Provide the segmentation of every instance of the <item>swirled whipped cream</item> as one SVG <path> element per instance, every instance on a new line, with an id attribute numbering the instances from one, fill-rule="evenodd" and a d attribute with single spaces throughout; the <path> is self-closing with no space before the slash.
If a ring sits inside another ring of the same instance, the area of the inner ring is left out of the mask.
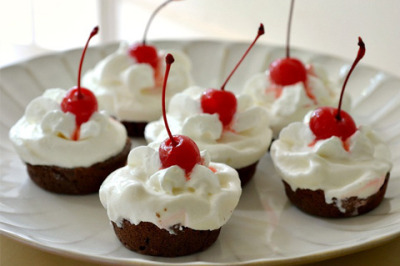
<path id="1" fill-rule="evenodd" d="M 103 112 L 95 112 L 86 123 L 81 124 L 79 140 L 75 141 L 71 139 L 76 128 L 75 115 L 71 113 L 64 113 L 61 109 L 60 104 L 67 91 L 62 89 L 48 89 L 40 96 L 31 101 L 28 105 L 23 116 L 9 131 L 9 137 L 19 156 L 25 162 L 34 165 L 51 165 L 68 168 L 83 167 L 87 167 L 91 165 L 105 160 L 119 153 L 125 145 L 127 138 L 126 130 L 122 124 L 111 118 Z"/>
<path id="2" fill-rule="evenodd" d="M 123 42 L 117 50 L 98 63 L 94 68 L 86 73 L 83 78 L 82 84 L 87 87 L 92 89 L 98 99 L 99 109 L 103 109 L 121 121 L 136 122 L 146 122 L 156 120 L 161 116 L 161 103 L 162 85 L 165 68 L 165 62 L 164 58 L 167 53 L 166 51 L 159 50 L 159 67 L 154 70 L 149 64 L 141 63 L 137 63 L 134 58 L 129 55 L 129 47 L 127 43 Z M 168 51 L 174 56 L 175 60 L 174 66 L 171 70 L 169 76 L 166 95 L 166 101 L 168 102 L 171 96 L 183 90 L 193 83 L 191 75 L 191 63 L 189 59 L 183 52 L 177 51 Z"/>
<path id="3" fill-rule="evenodd" d="M 185 135 L 193 139 L 201 150 L 207 150 L 210 154 L 212 161 L 224 163 L 237 169 L 253 164 L 261 158 L 267 151 L 271 141 L 272 136 L 272 132 L 269 126 L 269 122 L 268 115 L 264 109 L 253 105 L 251 98 L 247 95 L 241 95 L 237 96 L 237 110 L 229 129 L 225 129 L 219 118 L 218 114 L 213 114 L 203 113 L 201 106 L 200 99 L 202 93 L 207 89 L 196 86 L 193 86 L 172 97 L 168 108 L 167 117 L 169 125 L 173 134 L 180 134 Z M 145 137 L 150 146 L 157 147 L 168 137 L 162 118 L 160 120 L 149 123 L 145 129 Z"/>
<path id="4" fill-rule="evenodd" d="M 268 112 L 270 116 L 270 125 L 273 131 L 274 138 L 277 138 L 281 129 L 293 122 L 302 121 L 304 117 L 309 111 L 321 106 L 336 106 L 341 92 L 333 89 L 332 85 L 323 69 L 315 66 L 307 66 L 307 80 L 305 83 L 301 82 L 288 86 L 279 86 L 271 82 L 269 71 L 255 75 L 246 82 L 243 93 L 250 95 L 254 100 L 256 104 L 265 108 Z M 343 101 L 343 110 L 349 110 L 350 106 L 350 97 L 345 93 Z"/>
<path id="5" fill-rule="evenodd" d="M 176 165 L 162 169 L 158 151 L 148 146 L 141 146 L 132 150 L 128 157 L 128 165 L 117 170 L 107 177 L 100 189 L 99 194 L 101 202 L 106 209 L 110 220 L 120 226 L 124 219 L 136 225 L 142 222 L 150 222 L 162 229 L 170 230 L 171 227 L 177 224 L 197 230 L 211 230 L 218 229 L 228 221 L 239 200 L 241 193 L 241 187 L 237 172 L 227 165 L 216 163 L 210 163 L 209 157 L 206 152 L 201 152 L 202 164 L 197 164 L 187 177 L 183 169 Z"/>
<path id="6" fill-rule="evenodd" d="M 284 181 L 290 186 L 293 191 L 297 189 L 323 190 L 325 194 L 325 200 L 327 204 L 335 203 L 342 212 L 346 211 L 341 205 L 341 200 L 351 197 L 366 198 L 376 193 L 381 187 L 385 180 L 386 174 L 390 171 L 392 166 L 389 148 L 368 126 L 360 126 L 356 132 L 346 140 L 346 145 L 343 145 L 342 140 L 335 136 L 323 140 L 319 140 L 314 143 L 315 137 L 309 127 L 308 120 L 309 116 L 305 116 L 305 123 L 297 122 L 291 124 L 282 130 L 277 141 L 273 142 L 270 153 L 276 169 Z"/>

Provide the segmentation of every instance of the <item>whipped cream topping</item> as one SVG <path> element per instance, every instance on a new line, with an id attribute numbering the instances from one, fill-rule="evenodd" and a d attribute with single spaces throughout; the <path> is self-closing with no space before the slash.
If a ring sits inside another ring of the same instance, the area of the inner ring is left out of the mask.
<path id="1" fill-rule="evenodd" d="M 229 129 L 224 129 L 223 125 L 219 119 L 218 114 L 211 114 L 203 113 L 200 102 L 200 98 L 202 94 L 207 89 L 196 86 L 193 86 L 172 97 L 168 108 L 167 117 L 169 125 L 173 134 L 178 134 L 185 135 L 193 139 L 201 150 L 207 150 L 210 154 L 211 160 L 216 162 L 225 163 L 237 169 L 253 164 L 261 158 L 267 151 L 272 137 L 272 132 L 269 126 L 269 120 L 266 111 L 262 108 L 253 105 L 251 98 L 247 95 L 241 95 L 237 96 L 237 110 Z M 149 123 L 145 129 L 145 137 L 151 147 L 158 147 L 168 136 L 162 119 Z"/>
<path id="2" fill-rule="evenodd" d="M 140 146 L 132 150 L 128 157 L 128 164 L 109 175 L 103 183 L 99 192 L 101 202 L 106 209 L 110 220 L 120 226 L 124 218 L 136 226 L 141 222 L 150 222 L 162 229 L 168 230 L 172 233 L 171 227 L 177 224 L 197 230 L 215 230 L 224 225 L 229 219 L 239 200 L 241 193 L 241 187 L 237 172 L 227 165 L 216 163 L 210 163 L 209 157 L 206 152 L 200 152 L 204 163 L 195 165 L 188 178 L 183 169 L 176 165 L 162 169 L 158 151 L 148 146 Z"/>
<path id="3" fill-rule="evenodd" d="M 332 85 L 323 69 L 315 66 L 309 66 L 307 73 L 307 80 L 305 85 L 302 81 L 289 86 L 278 87 L 271 82 L 269 72 L 261 73 L 255 75 L 246 82 L 243 93 L 250 95 L 254 100 L 256 104 L 265 108 L 268 112 L 270 116 L 271 122 L 270 122 L 274 137 L 277 138 L 281 129 L 293 122 L 302 121 L 304 117 L 309 111 L 321 106 L 337 106 L 339 99 L 340 91 L 332 88 Z M 349 96 L 345 93 L 342 106 L 344 110 L 349 110 L 351 104 Z"/>
<path id="4" fill-rule="evenodd" d="M 84 76 L 82 82 L 84 86 L 92 89 L 98 99 L 99 109 L 104 109 L 119 120 L 123 121 L 146 122 L 158 119 L 161 115 L 161 104 L 162 85 L 165 68 L 165 62 L 164 57 L 168 52 L 174 55 L 175 61 L 174 66 L 170 72 L 167 86 L 166 97 L 167 103 L 171 96 L 183 90 L 193 83 L 191 75 L 191 63 L 189 59 L 183 52 L 177 51 L 165 51 L 159 50 L 159 67 L 155 71 L 149 64 L 137 63 L 133 57 L 129 55 L 129 45 L 123 41 L 117 50 L 98 63 L 95 68 L 87 72 Z"/>
<path id="5" fill-rule="evenodd" d="M 324 190 L 327 205 L 334 202 L 341 211 L 345 211 L 341 205 L 341 200 L 351 197 L 366 198 L 376 193 L 385 181 L 386 174 L 390 171 L 392 166 L 389 148 L 369 126 L 362 126 L 350 137 L 346 140 L 347 152 L 340 138 L 334 136 L 330 138 L 318 141 L 313 145 L 315 137 L 308 125 L 308 116 L 306 116 L 305 123 L 297 122 L 291 124 L 282 130 L 277 141 L 273 142 L 270 153 L 276 169 L 284 181 L 289 184 L 293 192 L 297 189 Z"/>
<path id="6" fill-rule="evenodd" d="M 24 116 L 9 130 L 9 137 L 19 156 L 25 162 L 34 165 L 53 165 L 66 168 L 83 167 L 88 167 L 95 163 L 103 161 L 119 153 L 125 145 L 127 137 L 126 129 L 118 122 L 107 115 L 103 112 L 95 112 L 87 122 L 82 124 L 80 130 L 80 136 L 78 141 L 73 141 L 71 138 L 76 128 L 75 115 L 71 113 L 64 113 L 61 109 L 60 104 L 67 91 L 62 89 L 48 89 L 40 96 L 31 101 L 26 108 Z"/>

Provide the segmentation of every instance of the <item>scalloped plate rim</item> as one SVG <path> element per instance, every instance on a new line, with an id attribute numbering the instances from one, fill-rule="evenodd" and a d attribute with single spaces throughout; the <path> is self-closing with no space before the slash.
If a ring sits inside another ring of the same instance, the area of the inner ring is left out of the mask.
<path id="1" fill-rule="evenodd" d="M 17 233 L 9 232 L 1 228 L 0 229 L 0 233 L 1 233 L 10 238 L 20 242 L 50 253 L 75 259 L 79 259 L 91 262 L 96 261 L 109 263 L 113 263 L 117 262 L 121 265 L 134 265 L 137 263 L 141 265 L 189 265 L 201 264 L 202 265 L 242 265 L 244 262 L 230 263 L 220 263 L 199 261 L 193 262 L 176 263 L 160 262 L 138 259 L 133 260 L 119 259 L 114 257 L 110 258 L 101 255 L 97 256 L 88 255 L 84 253 L 80 253 L 75 251 L 59 249 L 28 238 Z M 310 263 L 347 255 L 369 249 L 381 245 L 399 237 L 400 237 L 400 230 L 396 233 L 390 233 L 381 236 L 377 239 L 370 240 L 355 246 L 353 245 L 343 248 L 339 248 L 314 254 L 306 254 L 301 256 L 290 258 L 257 259 L 246 261 L 246 265 L 265 263 L 269 265 L 284 263 Z"/>

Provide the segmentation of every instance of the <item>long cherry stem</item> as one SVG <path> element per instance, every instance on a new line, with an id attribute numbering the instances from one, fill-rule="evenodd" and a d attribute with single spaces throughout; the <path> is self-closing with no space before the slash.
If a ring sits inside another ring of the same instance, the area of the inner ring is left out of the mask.
<path id="1" fill-rule="evenodd" d="M 246 51 L 240 60 L 236 65 L 234 69 L 232 70 L 230 74 L 227 78 L 223 84 L 220 89 L 223 90 L 225 90 L 225 87 L 227 83 L 230 79 L 239 66 L 252 48 L 260 36 L 264 34 L 265 33 L 263 24 L 261 23 L 258 29 L 257 35 L 253 42 L 251 44 Z"/>
<path id="2" fill-rule="evenodd" d="M 143 36 L 143 42 L 142 40 L 143 45 L 146 45 L 146 39 L 149 28 L 154 18 L 158 12 L 168 4 L 175 0 L 168 0 L 164 2 L 154 10 L 149 19 L 146 25 L 145 30 Z"/>
<path id="3" fill-rule="evenodd" d="M 165 107 L 166 90 L 167 82 L 171 66 L 171 64 L 175 61 L 173 56 L 169 53 L 168 53 L 165 59 L 166 63 L 166 68 L 164 78 L 162 94 L 162 111 L 164 123 L 168 134 L 170 139 L 173 146 L 176 146 L 177 144 L 172 135 L 169 127 L 166 115 L 166 105 Z"/>
<path id="4" fill-rule="evenodd" d="M 92 37 L 96 35 L 98 33 L 99 29 L 99 28 L 97 25 L 92 31 L 87 41 L 81 56 L 78 72 L 78 78 L 77 82 L 78 92 L 78 98 L 82 98 L 83 97 L 81 91 L 81 77 L 82 67 L 86 52 L 87 49 L 90 41 Z"/>
<path id="5" fill-rule="evenodd" d="M 291 2 L 289 14 L 289 18 L 287 28 L 286 45 L 286 58 L 290 58 L 290 42 L 291 28 L 292 20 L 294 5 L 294 0 L 291 1 Z"/>
<path id="6" fill-rule="evenodd" d="M 349 71 L 343 84 L 340 96 L 340 97 L 337 111 L 336 118 L 339 122 L 341 119 L 341 114 L 340 116 L 341 110 L 342 101 L 343 97 L 345 88 L 349 78 L 351 74 L 358 62 L 362 59 L 364 55 L 366 50 L 365 45 L 361 37 L 358 37 L 358 44 L 359 48 L 357 56 L 352 65 Z"/>

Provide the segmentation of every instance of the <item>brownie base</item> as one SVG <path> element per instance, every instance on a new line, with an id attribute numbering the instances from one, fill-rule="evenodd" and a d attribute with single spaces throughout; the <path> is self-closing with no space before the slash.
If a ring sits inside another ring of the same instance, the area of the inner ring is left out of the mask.
<path id="1" fill-rule="evenodd" d="M 356 216 L 369 212 L 378 206 L 382 201 L 386 191 L 390 173 L 387 173 L 385 180 L 378 192 L 364 199 L 356 197 L 352 197 L 342 200 L 342 208 L 346 211 L 342 212 L 334 203 L 338 200 L 334 198 L 333 203 L 327 204 L 325 201 L 325 195 L 323 190 L 296 189 L 294 192 L 289 185 L 284 181 L 285 191 L 288 198 L 297 208 L 309 214 L 322 217 L 333 218 L 340 218 Z"/>
<path id="2" fill-rule="evenodd" d="M 122 151 L 118 154 L 102 162 L 94 164 L 89 167 L 66 168 L 50 165 L 33 165 L 26 163 L 29 176 L 38 186 L 48 191 L 61 194 L 83 195 L 97 192 L 105 178 L 112 172 L 117 169 L 126 165 L 127 157 L 131 148 L 131 142 L 128 138 Z"/>
<path id="3" fill-rule="evenodd" d="M 145 128 L 148 123 L 149 122 L 139 122 L 125 121 L 121 121 L 121 122 L 125 127 L 127 131 L 129 137 L 144 137 L 144 132 Z"/>
<path id="4" fill-rule="evenodd" d="M 256 161 L 256 162 L 248 166 L 242 168 L 236 169 L 234 169 L 238 172 L 240 181 L 241 181 L 241 186 L 243 187 L 251 180 L 255 173 L 257 165 L 259 161 Z"/>
<path id="5" fill-rule="evenodd" d="M 161 229 L 152 223 L 148 222 L 141 222 L 137 225 L 133 225 L 129 221 L 124 219 L 120 228 L 113 221 L 112 224 L 115 232 L 121 243 L 127 248 L 138 253 L 146 255 L 168 257 L 175 257 L 187 255 L 202 251 L 212 245 L 217 239 L 220 232 L 220 228 L 215 230 L 196 230 L 186 227 L 178 225 L 174 225 L 171 229 L 174 233 L 172 234 L 165 229 Z"/>

